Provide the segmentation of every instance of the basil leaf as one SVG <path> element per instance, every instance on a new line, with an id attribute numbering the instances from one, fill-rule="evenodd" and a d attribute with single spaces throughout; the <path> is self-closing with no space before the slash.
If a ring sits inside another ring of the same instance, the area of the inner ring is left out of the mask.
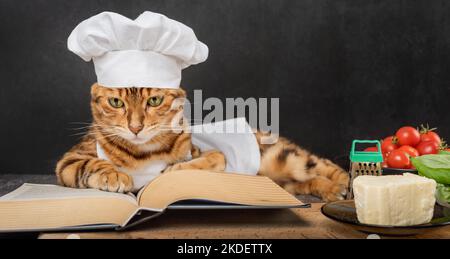
<path id="1" fill-rule="evenodd" d="M 433 179 L 438 183 L 445 184 L 450 184 L 450 155 L 426 155 L 418 157 L 411 158 L 412 163 L 417 170 L 418 170 L 419 174 L 428 178 Z"/>
<path id="2" fill-rule="evenodd" d="M 440 169 L 450 169 L 450 156 L 448 155 L 436 155 L 432 154 L 434 155 L 425 155 L 418 157 L 415 158 L 415 160 L 419 160 L 421 164 L 429 168 Z"/>
<path id="3" fill-rule="evenodd" d="M 450 203 L 450 186 L 441 184 L 437 184 L 437 187 L 436 192 L 438 200 L 448 202 L 446 203 Z"/>

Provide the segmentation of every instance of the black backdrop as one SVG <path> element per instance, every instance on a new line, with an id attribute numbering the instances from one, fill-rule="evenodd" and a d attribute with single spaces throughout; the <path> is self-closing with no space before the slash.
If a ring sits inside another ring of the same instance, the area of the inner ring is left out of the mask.
<path id="1" fill-rule="evenodd" d="M 89 122 L 89 87 L 95 80 L 93 67 L 65 49 L 67 36 L 80 21 L 104 10 L 115 11 L 134 19 L 145 9 L 163 13 L 192 27 L 199 38 L 210 47 L 210 56 L 207 62 L 185 70 L 182 84 L 187 90 L 202 89 L 204 97 L 280 97 L 280 129 L 282 134 L 319 154 L 331 158 L 348 152 L 351 140 L 355 138 L 379 138 L 391 133 L 401 125 L 427 122 L 438 127 L 441 134 L 450 138 L 449 96 L 450 62 L 450 1 L 436 1 L 284 0 L 144 0 L 137 1 L 107 0 L 67 1 L 55 0 L 0 0 L 0 92 L 1 140 L 0 173 L 52 173 L 56 160 L 77 141 L 78 136 L 71 136 L 76 125 L 71 122 Z"/>

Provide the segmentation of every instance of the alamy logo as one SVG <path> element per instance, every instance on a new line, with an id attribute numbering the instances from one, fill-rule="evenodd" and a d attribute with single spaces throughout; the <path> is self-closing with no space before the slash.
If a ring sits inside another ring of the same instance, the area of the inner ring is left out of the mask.
<path id="1" fill-rule="evenodd" d="M 224 103 L 221 99 L 215 97 L 203 98 L 202 90 L 194 90 L 194 95 L 193 102 L 187 99 L 179 99 L 174 101 L 172 105 L 172 109 L 179 109 L 180 105 L 183 105 L 183 112 L 174 117 L 174 121 L 177 121 L 184 116 L 188 121 L 190 125 L 195 125 L 212 123 L 235 118 L 244 117 L 248 118 L 248 122 L 254 133 L 257 129 L 267 134 L 261 138 L 261 144 L 272 144 L 277 142 L 279 134 L 279 98 L 249 98 L 245 99 L 241 97 L 235 98 L 226 98 Z M 221 128 L 215 128 L 215 131 L 227 133 L 243 133 L 244 128 L 237 125 L 231 127 Z M 176 128 L 178 124 L 173 122 L 172 129 Z"/>

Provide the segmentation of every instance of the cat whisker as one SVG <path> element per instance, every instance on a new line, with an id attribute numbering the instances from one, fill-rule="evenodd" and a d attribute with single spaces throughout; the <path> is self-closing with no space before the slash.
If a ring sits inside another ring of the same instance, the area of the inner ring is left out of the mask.
<path id="1" fill-rule="evenodd" d="M 99 140 L 108 139 L 112 141 L 116 139 L 118 139 L 116 138 L 120 136 L 116 134 L 111 134 L 109 135 L 104 135 L 101 137 L 97 137 L 96 140 Z"/>
<path id="2" fill-rule="evenodd" d="M 77 130 L 90 129 L 96 127 L 94 126 L 90 125 L 88 126 L 73 128 L 67 128 L 70 130 Z"/>
<path id="3" fill-rule="evenodd" d="M 148 132 L 153 130 L 157 128 L 159 125 L 154 125 L 148 128 L 144 129 L 144 132 Z"/>
<path id="4" fill-rule="evenodd" d="M 92 124 L 92 122 L 69 122 L 69 124 Z"/>
<path id="5" fill-rule="evenodd" d="M 72 134 L 68 135 L 70 136 L 76 136 L 83 135 L 81 136 L 88 135 L 89 135 L 89 133 L 85 132 L 81 132 Z"/>
<path id="6" fill-rule="evenodd" d="M 113 127 L 111 126 L 98 124 L 92 123 L 89 124 L 89 125 L 81 127 L 73 128 L 68 128 L 71 130 L 76 130 L 91 129 L 100 128 L 104 128 Z"/>
<path id="7" fill-rule="evenodd" d="M 155 138 L 151 139 L 164 147 L 169 147 L 169 144 L 161 141 L 157 138 Z"/>

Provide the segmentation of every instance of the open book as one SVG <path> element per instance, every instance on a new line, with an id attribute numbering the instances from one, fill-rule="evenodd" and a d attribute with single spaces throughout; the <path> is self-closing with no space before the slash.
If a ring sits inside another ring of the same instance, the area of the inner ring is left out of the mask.
<path id="1" fill-rule="evenodd" d="M 287 208 L 309 206 L 302 203 L 266 177 L 226 173 L 211 172 L 200 170 L 181 170 L 167 173 L 157 177 L 141 190 L 137 195 L 106 192 L 94 189 L 74 189 L 53 185 L 31 184 L 25 184 L 14 191 L 0 198 L 0 232 L 51 230 L 88 229 L 110 228 L 121 229 L 130 227 L 161 214 L 166 209 L 258 208 Z"/>

